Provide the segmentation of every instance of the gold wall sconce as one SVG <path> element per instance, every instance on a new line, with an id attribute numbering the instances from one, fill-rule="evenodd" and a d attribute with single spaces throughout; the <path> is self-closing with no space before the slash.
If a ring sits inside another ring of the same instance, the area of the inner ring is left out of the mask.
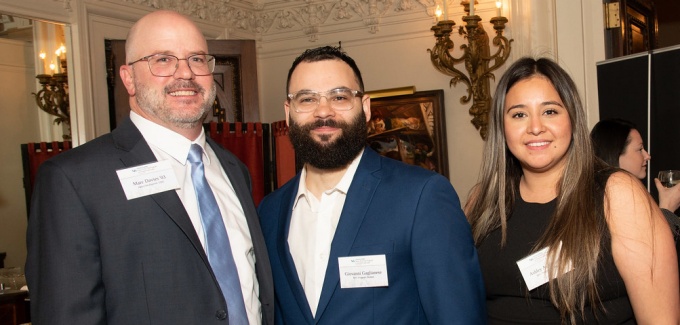
<path id="1" fill-rule="evenodd" d="M 59 125 L 64 122 L 68 127 L 68 133 L 63 135 L 64 140 L 71 140 L 70 119 L 70 111 L 69 100 L 67 68 L 64 45 L 62 45 L 56 52 L 56 59 L 58 63 L 50 63 L 49 68 L 54 74 L 48 74 L 46 68 L 44 73 L 39 74 L 36 76 L 42 88 L 36 93 L 32 93 L 35 97 L 36 103 L 41 110 L 56 117 L 52 123 Z M 42 60 L 46 60 L 44 52 L 39 55 Z"/>
<path id="2" fill-rule="evenodd" d="M 464 52 L 460 58 L 454 58 L 449 51 L 454 48 L 454 44 L 450 37 L 455 22 L 448 19 L 447 0 L 443 0 L 444 10 L 443 9 L 444 18 L 431 28 L 436 39 L 435 47 L 428 49 L 434 67 L 442 73 L 452 77 L 450 81 L 450 87 L 460 82 L 467 84 L 467 95 L 460 98 L 461 104 L 466 104 L 472 99 L 472 106 L 468 111 L 473 117 L 471 122 L 480 133 L 481 137 L 486 141 L 488 122 L 488 113 L 491 105 L 490 80 L 495 78 L 493 72 L 506 62 L 511 51 L 511 41 L 502 35 L 508 18 L 501 16 L 501 1 L 496 1 L 496 17 L 491 18 L 490 22 L 496 31 L 496 35 L 493 39 L 493 43 L 497 48 L 496 54 L 490 55 L 489 38 L 483 27 L 480 16 L 474 14 L 475 0 L 469 1 L 465 0 L 461 2 L 467 15 L 462 18 L 466 25 L 459 27 L 458 34 L 467 39 L 467 44 L 461 44 L 460 49 Z M 455 64 L 463 62 L 467 75 L 455 68 Z M 441 16 L 441 10 L 437 9 L 434 15 Z"/>

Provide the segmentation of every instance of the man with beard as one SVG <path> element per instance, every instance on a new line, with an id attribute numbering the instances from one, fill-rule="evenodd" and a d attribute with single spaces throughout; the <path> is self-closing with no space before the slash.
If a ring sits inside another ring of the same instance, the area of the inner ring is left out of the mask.
<path id="1" fill-rule="evenodd" d="M 462 212 L 457 194 L 448 180 L 439 174 L 383 157 L 366 147 L 367 123 L 370 119 L 370 97 L 365 95 L 361 75 L 356 63 L 339 48 L 322 47 L 306 51 L 295 60 L 288 74 L 287 89 L 288 97 L 284 104 L 289 133 L 297 157 L 305 165 L 298 175 L 262 201 L 258 209 L 271 263 L 276 295 L 276 323 L 281 324 L 482 324 L 486 321 L 483 284 L 469 226 Z"/>
<path id="2" fill-rule="evenodd" d="M 214 100 L 215 88 L 213 79 L 214 57 L 208 54 L 207 44 L 199 29 L 186 17 L 171 11 L 157 11 L 143 17 L 131 28 L 126 45 L 126 64 L 120 68 L 120 75 L 130 97 L 131 116 L 112 132 L 55 157 L 41 166 L 36 182 L 29 221 L 28 236 L 27 280 L 30 291 L 33 324 L 242 324 L 273 324 L 274 313 L 272 276 L 267 253 L 252 197 L 248 169 L 233 155 L 205 136 L 202 123 Z"/>

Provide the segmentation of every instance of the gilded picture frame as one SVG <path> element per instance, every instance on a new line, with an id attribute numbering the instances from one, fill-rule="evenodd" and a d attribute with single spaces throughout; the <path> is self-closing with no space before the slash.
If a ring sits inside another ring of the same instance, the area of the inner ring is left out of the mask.
<path id="1" fill-rule="evenodd" d="M 371 98 L 371 118 L 368 124 L 368 145 L 382 155 L 413 165 L 419 166 L 439 173 L 448 178 L 449 174 L 444 108 L 444 90 L 436 90 L 413 92 L 412 94 Z"/>

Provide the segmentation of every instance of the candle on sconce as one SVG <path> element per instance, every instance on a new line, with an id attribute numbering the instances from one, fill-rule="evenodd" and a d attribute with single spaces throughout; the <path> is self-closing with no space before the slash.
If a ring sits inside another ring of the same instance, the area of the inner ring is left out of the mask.
<path id="1" fill-rule="evenodd" d="M 501 17 L 501 13 L 502 1 L 496 1 L 496 15 L 497 17 Z"/>
<path id="2" fill-rule="evenodd" d="M 39 67 L 39 74 L 44 74 L 45 72 L 45 64 L 46 53 L 42 51 L 41 51 L 39 55 L 39 56 L 41 60 Z"/>
<path id="3" fill-rule="evenodd" d="M 434 12 L 436 20 L 438 23 L 441 18 L 442 14 L 442 10 L 438 4 Z"/>
<path id="4" fill-rule="evenodd" d="M 469 3 L 469 16 L 473 16 L 475 15 L 474 10 L 474 6 L 475 0 L 470 0 Z"/>
<path id="5" fill-rule="evenodd" d="M 444 0 L 442 1 L 443 5 L 443 9 L 444 17 L 445 20 L 449 20 L 448 14 L 447 1 L 449 0 Z"/>
<path id="6" fill-rule="evenodd" d="M 62 72 L 60 70 L 61 63 L 61 59 L 62 55 L 61 49 L 57 49 L 55 52 L 57 62 L 56 67 L 56 72 L 58 73 Z"/>
<path id="7" fill-rule="evenodd" d="M 59 56 L 60 61 L 63 60 L 67 59 L 66 58 L 65 56 L 66 50 L 65 46 L 63 44 L 59 47 L 58 51 L 59 53 L 58 57 Z"/>

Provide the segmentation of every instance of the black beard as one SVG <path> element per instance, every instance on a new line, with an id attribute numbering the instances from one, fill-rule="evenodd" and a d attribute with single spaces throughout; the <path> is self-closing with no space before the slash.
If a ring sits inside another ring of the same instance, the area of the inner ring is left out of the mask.
<path id="1" fill-rule="evenodd" d="M 295 151 L 296 159 L 299 163 L 307 163 L 314 167 L 321 169 L 338 169 L 346 166 L 351 163 L 366 145 L 367 133 L 367 124 L 363 110 L 354 120 L 351 124 L 330 119 L 318 119 L 311 123 L 304 125 L 297 124 L 291 116 L 288 134 Z M 329 136 L 322 135 L 319 143 L 311 137 L 311 130 L 324 126 L 337 127 L 342 130 L 342 134 L 333 142 L 329 142 Z"/>

